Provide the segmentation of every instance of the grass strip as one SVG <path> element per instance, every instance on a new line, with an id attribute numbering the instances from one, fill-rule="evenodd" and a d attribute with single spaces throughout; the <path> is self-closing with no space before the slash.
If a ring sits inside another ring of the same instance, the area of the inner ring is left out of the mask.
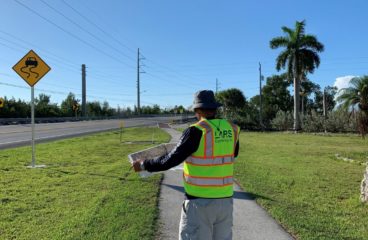
<path id="1" fill-rule="evenodd" d="M 37 164 L 47 164 L 45 169 L 27 169 L 26 166 L 30 164 L 31 152 L 30 147 L 24 147 L 4 150 L 0 151 L 0 239 L 149 239 L 153 239 L 155 232 L 155 223 L 158 216 L 157 204 L 161 175 L 156 175 L 146 179 L 142 179 L 130 170 L 130 164 L 127 158 L 128 154 L 152 146 L 149 142 L 152 136 L 153 128 L 130 128 L 123 131 L 122 142 L 141 142 L 146 144 L 125 144 L 120 142 L 119 132 L 110 132 L 69 139 L 37 145 L 36 156 Z M 163 131 L 155 129 L 155 144 L 168 141 L 170 137 Z"/>
<path id="2" fill-rule="evenodd" d="M 237 179 L 246 190 L 254 195 L 257 201 L 278 221 L 299 239 L 368 239 L 368 205 L 359 201 L 360 186 L 365 166 L 361 165 L 368 160 L 368 141 L 353 135 L 327 135 L 329 136 L 306 134 L 268 133 L 253 133 L 243 132 L 240 137 L 240 156 L 235 165 L 235 175 Z M 354 162 L 347 162 L 340 159 L 336 154 L 347 158 L 354 159 Z"/>

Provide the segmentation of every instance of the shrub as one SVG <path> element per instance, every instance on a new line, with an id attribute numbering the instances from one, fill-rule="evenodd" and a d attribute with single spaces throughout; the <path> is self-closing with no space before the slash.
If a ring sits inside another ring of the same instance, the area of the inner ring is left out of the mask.
<path id="1" fill-rule="evenodd" d="M 323 132 L 325 129 L 325 121 L 324 116 L 321 115 L 316 112 L 317 111 L 312 110 L 310 114 L 305 115 L 301 116 L 302 122 L 302 127 L 303 131 L 310 132 Z"/>
<path id="2" fill-rule="evenodd" d="M 328 116 L 326 120 L 325 126 L 327 131 L 330 132 L 356 132 L 357 130 L 357 118 L 356 114 L 352 113 L 347 112 L 349 111 L 343 110 L 339 110 L 335 111 L 328 112 Z"/>
<path id="3" fill-rule="evenodd" d="M 279 110 L 281 111 L 278 111 L 275 118 L 271 121 L 272 127 L 276 128 L 277 130 L 284 131 L 292 128 L 293 126 L 293 114 L 290 112 L 286 112 Z"/>

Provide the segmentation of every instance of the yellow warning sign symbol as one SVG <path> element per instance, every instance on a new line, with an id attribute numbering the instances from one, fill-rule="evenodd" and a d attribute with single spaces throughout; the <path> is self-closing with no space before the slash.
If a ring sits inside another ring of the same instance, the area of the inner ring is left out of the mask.
<path id="1" fill-rule="evenodd" d="M 4 99 L 2 98 L 0 98 L 0 108 L 4 107 Z"/>
<path id="2" fill-rule="evenodd" d="M 18 63 L 13 66 L 13 70 L 22 78 L 32 87 L 33 86 L 44 76 L 52 69 L 32 50 L 30 50 Z"/>

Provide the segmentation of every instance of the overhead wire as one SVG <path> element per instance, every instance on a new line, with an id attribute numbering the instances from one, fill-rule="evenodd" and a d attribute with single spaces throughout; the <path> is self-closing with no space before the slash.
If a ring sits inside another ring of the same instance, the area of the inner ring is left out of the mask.
<path id="1" fill-rule="evenodd" d="M 99 37 L 87 30 L 79 24 L 58 10 L 56 9 L 48 3 L 43 0 L 40 0 L 40 1 L 55 12 L 62 16 L 62 17 L 66 19 L 71 23 L 76 26 L 81 30 L 89 35 L 100 42 L 114 50 L 130 60 L 135 61 L 135 59 L 134 59 L 123 52 L 105 41 Z"/>
<path id="2" fill-rule="evenodd" d="M 121 82 L 109 80 L 112 78 L 116 78 L 120 77 L 116 75 L 115 76 L 109 75 L 97 74 L 98 75 L 94 74 L 89 76 L 90 80 L 91 79 L 103 80 L 105 83 L 120 84 L 121 84 Z M 0 39 L 1 39 L 11 44 L 15 45 L 15 47 L 13 47 L 2 42 L 0 42 L 0 45 L 2 45 L 8 48 L 18 52 L 23 52 L 22 48 L 23 49 L 28 49 L 28 48 L 19 44 L 12 42 L 7 39 L 0 37 Z M 62 63 L 64 62 L 57 59 L 55 59 L 54 60 L 54 61 L 58 62 L 53 64 L 61 67 L 60 63 L 61 64 L 66 66 L 62 66 L 62 69 L 75 73 L 80 74 L 80 71 L 76 70 L 76 69 L 71 67 L 71 65 L 65 64 Z M 126 85 L 125 83 L 125 86 L 132 87 L 135 85 Z M 49 59 L 50 57 L 47 53 L 46 55 Z M 58 56 L 53 54 L 56 58 L 58 58 Z M 2 31 L 0 31 L 0 32 L 4 32 Z"/>
<path id="3" fill-rule="evenodd" d="M 54 22 L 43 16 L 28 6 L 24 4 L 18 0 L 13 0 L 17 3 L 28 10 L 29 11 L 38 16 L 45 21 L 57 28 L 65 33 L 81 42 L 90 47 L 96 51 L 116 61 L 129 67 L 133 67 L 129 65 L 112 55 L 100 49 L 95 47 L 95 46 L 81 38 L 62 27 Z"/>
<path id="4" fill-rule="evenodd" d="M 136 53 L 137 52 L 126 45 L 124 44 L 106 31 L 88 18 L 89 17 L 84 16 L 82 13 L 77 10 L 64 0 L 62 0 L 63 3 L 71 9 L 78 15 L 86 21 L 95 27 L 103 33 L 108 36 L 120 45 L 130 51 L 134 53 Z M 86 4 L 83 5 L 86 6 Z"/>
<path id="5" fill-rule="evenodd" d="M 69 61 L 63 61 L 58 59 L 58 58 L 62 59 L 61 58 L 54 54 L 46 53 L 45 55 L 53 61 L 59 62 L 57 63 L 60 64 L 64 65 L 65 69 L 73 71 L 74 70 L 75 72 L 75 69 L 71 69 L 75 67 L 76 66 L 67 62 Z M 11 41 L 2 37 L 0 37 L 0 39 L 16 46 L 17 48 L 16 50 L 15 48 L 5 44 L 2 44 L 10 49 L 21 52 L 23 52 L 23 50 L 29 50 L 29 48 L 24 45 Z M 21 41 L 19 38 L 18 41 L 22 42 L 26 44 L 28 43 L 25 41 Z M 4 32 L 0 30 L 0 32 L 4 33 L 6 32 Z M 42 51 L 46 51 L 41 49 L 40 49 Z M 14 37 L 15 39 L 15 36 Z"/>
<path id="6" fill-rule="evenodd" d="M 59 59 L 57 60 L 65 65 L 68 65 L 72 67 L 74 67 L 79 64 L 75 63 L 71 63 L 70 59 L 67 59 L 57 55 L 56 54 L 41 47 L 36 45 L 32 42 L 27 41 L 12 34 L 4 31 L 0 29 L 0 33 L 12 38 L 19 42 L 24 43 L 27 47 L 24 48 L 28 48 L 28 46 L 32 46 L 45 53 L 46 53 L 47 56 L 51 56 L 57 59 Z M 6 41 L 10 42 L 9 40 Z"/>
<path id="7" fill-rule="evenodd" d="M 120 42 L 120 41 L 115 38 L 110 34 L 109 34 L 88 18 L 86 17 L 74 8 L 64 0 L 62 0 L 65 4 L 80 16 L 85 20 L 107 35 L 112 39 L 119 43 L 121 45 L 129 49 L 133 52 L 133 50 L 128 47 Z M 166 68 L 170 71 L 173 72 L 173 71 L 166 67 L 162 65 L 161 66 Z M 158 64 L 151 60 L 148 60 L 156 64 Z M 170 81 L 173 81 L 173 79 L 170 79 Z M 44 0 L 40 0 L 43 2 L 44 2 Z M 161 80 L 162 80 L 162 78 L 158 78 Z M 141 55 L 144 57 L 142 53 Z M 66 17 L 64 14 L 63 15 Z M 187 76 L 186 78 L 188 78 Z"/>
<path id="8" fill-rule="evenodd" d="M 193 85 L 202 86 L 202 85 L 194 83 L 190 84 L 184 83 L 184 81 L 178 81 L 172 78 L 166 74 L 166 77 L 157 76 L 157 75 L 152 67 L 153 73 L 147 73 L 148 76 L 153 77 L 163 82 L 175 84 L 177 83 L 180 85 L 193 89 Z M 115 41 L 121 43 L 120 41 L 115 38 L 92 21 L 90 20 L 69 4 L 64 0 L 62 0 L 66 5 L 86 21 L 95 26 L 95 27 Z M 179 71 L 171 69 L 150 59 L 146 59 L 150 62 L 157 66 L 161 66 L 161 68 L 165 69 L 169 72 L 175 73 L 179 78 L 187 80 L 194 80 L 198 82 L 197 78 L 193 78 L 193 77 L 186 74 L 180 73 Z M 17 3 L 22 5 L 29 10 L 51 24 L 57 27 L 58 25 L 49 20 L 41 15 L 37 14 L 34 10 L 28 8 L 17 0 L 15 0 Z M 104 76 L 96 74 L 95 78 L 101 77 L 99 79 L 106 77 L 111 79 L 113 75 L 109 76 L 106 75 Z M 135 51 L 129 48 L 130 47 L 125 46 L 128 49 L 133 52 Z M 45 4 L 49 5 L 44 0 L 40 0 Z M 264 71 L 264 73 L 271 73 L 271 71 Z M 65 17 L 69 19 L 65 14 L 61 14 Z M 157 70 L 158 75 L 163 75 L 164 73 L 160 74 Z M 217 64 L 220 66 L 224 66 L 224 64 Z M 66 31 L 68 30 L 63 30 L 58 27 L 61 31 Z M 245 67 L 241 67 L 244 72 Z M 261 63 L 265 63 L 268 61 L 264 61 Z M 323 69 L 326 71 L 331 69 Z M 216 64 L 213 65 L 215 69 Z M 204 79 L 199 80 L 202 82 Z M 228 66 L 232 66 L 229 63 Z M 239 72 L 237 75 L 241 75 Z M 206 74 L 202 75 L 206 77 Z M 77 39 L 80 41 L 82 39 Z M 87 45 L 91 47 L 88 43 Z M 210 64 L 206 66 L 211 66 Z M 131 66 L 130 66 L 132 68 L 136 68 Z M 253 69 L 253 67 L 248 67 Z M 120 76 L 115 76 L 118 78 Z M 321 69 L 317 69 L 320 71 Z M 225 75 L 229 76 L 228 74 Z M 211 69 L 208 70 L 211 71 Z"/>
<path id="9" fill-rule="evenodd" d="M 61 95 L 68 95 L 70 92 L 55 91 L 46 89 L 43 89 L 35 87 L 35 91 L 49 93 Z M 92 95 L 86 95 L 88 98 L 104 100 L 113 100 L 114 102 L 119 101 L 117 102 L 122 102 L 122 99 L 114 98 L 110 98 L 112 97 L 107 98 L 102 96 Z M 6 86 L 18 88 L 25 89 L 29 90 L 29 87 L 25 86 L 18 85 L 14 84 L 6 83 L 0 81 L 0 85 L 4 85 Z M 76 96 L 82 96 L 82 94 L 74 93 L 72 93 Z M 128 100 L 124 100 L 124 101 L 128 101 L 132 99 L 126 99 Z"/>

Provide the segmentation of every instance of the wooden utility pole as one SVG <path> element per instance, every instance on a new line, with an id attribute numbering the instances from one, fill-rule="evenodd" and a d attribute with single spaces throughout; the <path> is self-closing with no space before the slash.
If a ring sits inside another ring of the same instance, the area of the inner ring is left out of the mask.
<path id="1" fill-rule="evenodd" d="M 323 93 L 323 113 L 325 124 L 324 122 L 325 133 L 327 133 L 326 124 L 327 114 L 327 110 L 326 95 L 326 88 L 324 88 Z"/>
<path id="2" fill-rule="evenodd" d="M 323 94 L 323 115 L 326 120 L 327 115 L 327 111 L 326 96 L 326 89 L 324 89 Z"/>
<path id="3" fill-rule="evenodd" d="M 262 74 L 261 63 L 259 63 L 259 89 L 260 101 L 259 105 L 260 103 L 259 110 L 259 117 L 260 127 L 263 131 L 262 115 L 262 82 L 263 78 Z"/>
<path id="4" fill-rule="evenodd" d="M 137 114 L 140 114 L 140 54 L 139 49 L 138 47 L 137 62 Z"/>
<path id="5" fill-rule="evenodd" d="M 86 111 L 86 65 L 84 64 L 82 64 L 82 116 L 85 117 L 87 116 Z"/>

